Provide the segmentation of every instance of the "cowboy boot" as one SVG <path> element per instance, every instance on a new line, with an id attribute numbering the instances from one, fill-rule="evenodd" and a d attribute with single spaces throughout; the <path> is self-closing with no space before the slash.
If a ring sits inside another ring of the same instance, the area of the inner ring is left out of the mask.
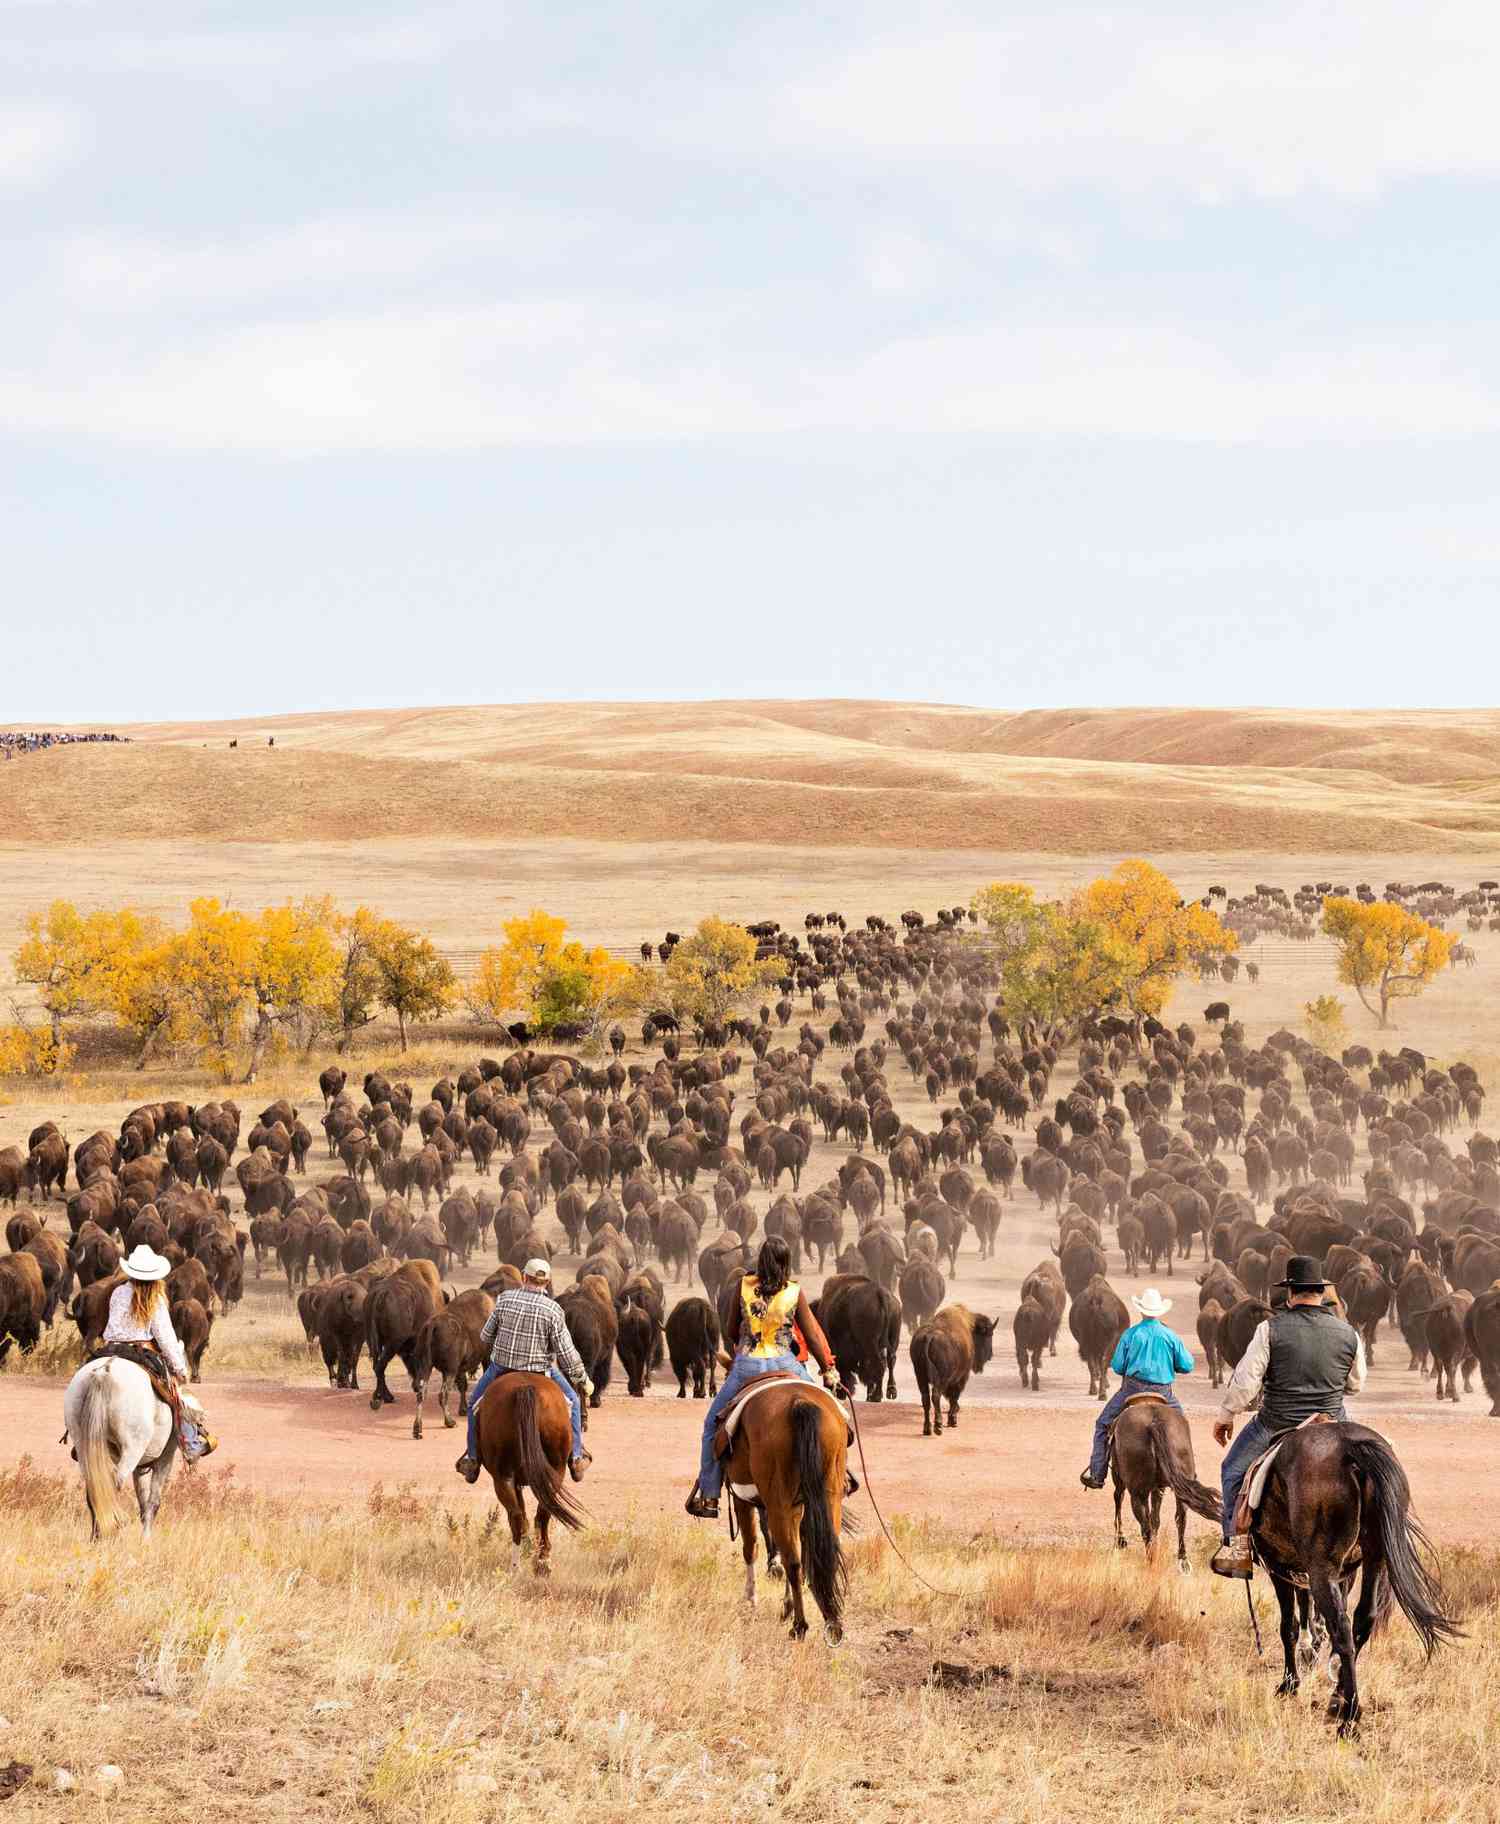
<path id="1" fill-rule="evenodd" d="M 700 1491 L 699 1483 L 695 1480 L 692 1490 L 685 1504 L 685 1510 L 690 1516 L 717 1519 L 719 1515 L 719 1505 L 717 1499 L 703 1496 Z"/>
<path id="2" fill-rule="evenodd" d="M 455 1469 L 470 1486 L 477 1483 L 481 1470 L 481 1465 L 477 1460 L 465 1453 L 455 1463 Z"/>
<path id="3" fill-rule="evenodd" d="M 592 1463 L 592 1455 L 585 1449 L 569 1461 L 569 1472 L 571 1477 L 575 1482 L 581 1482 L 585 1473 L 587 1466 Z"/>
<path id="4" fill-rule="evenodd" d="M 1090 1490 L 1101 1490 L 1105 1485 L 1105 1477 L 1095 1477 L 1091 1467 L 1087 1467 L 1080 1475 L 1079 1479 L 1082 1486 Z"/>
<path id="5" fill-rule="evenodd" d="M 1210 1562 L 1211 1571 L 1224 1577 L 1248 1580 L 1253 1576 L 1253 1558 L 1249 1534 L 1236 1533 L 1217 1550 Z"/>

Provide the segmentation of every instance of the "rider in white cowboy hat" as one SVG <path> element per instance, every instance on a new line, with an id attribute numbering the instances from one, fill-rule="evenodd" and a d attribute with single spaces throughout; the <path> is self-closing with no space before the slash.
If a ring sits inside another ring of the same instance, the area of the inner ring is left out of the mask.
<path id="1" fill-rule="evenodd" d="M 173 1382 L 188 1378 L 188 1364 L 172 1323 L 164 1282 L 171 1271 L 171 1262 L 142 1243 L 121 1264 L 128 1283 L 116 1288 L 110 1298 L 107 1325 L 101 1342 L 105 1350 L 120 1344 L 152 1350 L 160 1358 Z M 216 1442 L 188 1411 L 183 1414 L 183 1453 L 191 1460 L 210 1453 Z"/>
<path id="2" fill-rule="evenodd" d="M 1120 1387 L 1100 1411 L 1095 1426 L 1090 1463 L 1079 1478 L 1085 1488 L 1099 1489 L 1104 1486 L 1112 1427 L 1127 1400 L 1134 1394 L 1155 1393 L 1182 1410 L 1171 1388 L 1175 1373 L 1191 1373 L 1195 1361 L 1177 1334 L 1160 1321 L 1173 1307 L 1153 1286 L 1131 1302 L 1140 1320 L 1121 1334 L 1110 1363 L 1111 1370 L 1121 1377 Z"/>

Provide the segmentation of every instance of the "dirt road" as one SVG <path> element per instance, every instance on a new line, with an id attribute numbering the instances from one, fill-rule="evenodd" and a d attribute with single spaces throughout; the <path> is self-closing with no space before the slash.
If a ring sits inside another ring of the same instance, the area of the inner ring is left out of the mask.
<path id="1" fill-rule="evenodd" d="M 964 1405 L 958 1430 L 924 1440 L 918 1407 L 904 1401 L 857 1408 L 876 1496 L 888 1518 L 901 1515 L 1041 1542 L 1109 1538 L 1112 1496 L 1086 1493 L 1077 1485 L 1096 1405 L 1080 1395 L 1025 1403 L 1019 1390 L 1001 1389 L 993 1372 L 974 1387 L 1000 1403 Z M 411 1439 L 411 1394 L 376 1415 L 363 1395 L 318 1386 L 233 1378 L 201 1389 L 223 1447 L 213 1463 L 253 1490 L 364 1502 L 377 1485 L 388 1493 L 407 1485 L 466 1505 L 491 1501 L 488 1489 L 467 1489 L 451 1470 L 464 1434 L 445 1431 L 430 1401 L 425 1438 Z M 614 1388 L 592 1420 L 589 1441 L 596 1459 L 581 1492 L 598 1521 L 618 1521 L 631 1512 L 677 1514 L 692 1479 L 703 1405 L 677 1399 L 660 1379 L 646 1399 L 634 1400 Z M 1490 1500 L 1500 1423 L 1480 1418 L 1484 1403 L 1472 1399 L 1463 1412 L 1400 1411 L 1377 1399 L 1359 1403 L 1359 1416 L 1389 1436 L 1411 1476 L 1418 1513 L 1442 1543 L 1489 1543 L 1495 1530 Z M 28 1453 L 43 1470 L 68 1467 L 61 1431 L 62 1383 L 9 1377 L 0 1381 L 0 1424 L 10 1461 Z M 1208 1387 L 1185 1389 L 1201 1476 L 1213 1483 L 1219 1454 L 1208 1433 L 1215 1399 Z M 853 1509 L 869 1529 L 874 1519 L 862 1494 Z"/>

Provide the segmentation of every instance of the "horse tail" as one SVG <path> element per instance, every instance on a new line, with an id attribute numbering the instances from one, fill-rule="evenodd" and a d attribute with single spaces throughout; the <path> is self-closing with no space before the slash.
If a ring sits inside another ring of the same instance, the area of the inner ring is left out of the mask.
<path id="1" fill-rule="evenodd" d="M 1220 1524 L 1222 1519 L 1222 1505 L 1220 1493 L 1199 1482 L 1177 1465 L 1158 1424 L 1154 1424 L 1148 1429 L 1154 1466 L 1159 1479 L 1186 1508 L 1214 1524 Z"/>
<path id="2" fill-rule="evenodd" d="M 791 1407 L 794 1459 L 802 1502 L 801 1547 L 804 1576 L 827 1623 L 834 1628 L 840 1625 L 847 1570 L 839 1534 L 834 1522 L 828 1486 L 829 1468 L 821 1434 L 826 1410 L 822 1401 L 799 1399 Z"/>
<path id="3" fill-rule="evenodd" d="M 88 1376 L 81 1394 L 74 1440 L 91 1515 L 98 1535 L 106 1538 L 118 1529 L 121 1519 L 116 1465 L 109 1448 L 110 1417 L 107 1369 Z"/>
<path id="4" fill-rule="evenodd" d="M 529 1488 L 537 1504 L 538 1513 L 575 1531 L 584 1525 L 582 1512 L 565 1489 L 557 1472 L 546 1456 L 541 1439 L 538 1421 L 537 1389 L 524 1384 L 517 1391 L 511 1403 L 520 1480 Z"/>
<path id="5" fill-rule="evenodd" d="M 1438 1645 L 1462 1637 L 1462 1631 L 1443 1609 L 1444 1596 L 1439 1581 L 1420 1554 L 1431 1551 L 1429 1538 L 1410 1512 L 1410 1491 L 1407 1477 L 1388 1442 L 1376 1434 L 1343 1439 L 1347 1466 L 1368 1486 L 1368 1501 L 1392 1595 L 1421 1640 L 1429 1658 Z"/>

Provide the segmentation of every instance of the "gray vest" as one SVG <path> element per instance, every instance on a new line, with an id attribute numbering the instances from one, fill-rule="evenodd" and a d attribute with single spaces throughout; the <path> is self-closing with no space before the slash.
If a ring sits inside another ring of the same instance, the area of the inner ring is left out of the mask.
<path id="1" fill-rule="evenodd" d="M 1269 1317 L 1270 1357 L 1263 1385 L 1260 1419 L 1271 1430 L 1279 1431 L 1298 1425 L 1317 1412 L 1337 1417 L 1342 1409 L 1347 1378 L 1356 1358 L 1358 1334 L 1332 1310 L 1319 1306 L 1289 1307 Z"/>

